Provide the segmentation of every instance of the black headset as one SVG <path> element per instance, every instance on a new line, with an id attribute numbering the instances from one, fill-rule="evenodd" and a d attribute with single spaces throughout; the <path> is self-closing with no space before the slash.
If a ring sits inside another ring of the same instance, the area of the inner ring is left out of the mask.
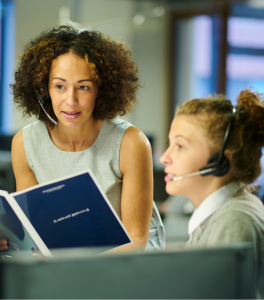
<path id="1" fill-rule="evenodd" d="M 232 115 L 226 130 L 222 147 L 220 153 L 216 153 L 211 156 L 208 160 L 207 165 L 201 168 L 199 171 L 204 171 L 208 170 L 208 172 L 200 175 L 204 176 L 211 175 L 219 177 L 223 176 L 227 174 L 230 168 L 230 162 L 226 156 L 224 154 L 228 140 L 228 139 L 230 135 L 231 128 L 235 119 L 236 109 L 233 105 L 232 111 Z M 209 169 L 213 169 L 210 172 Z"/>

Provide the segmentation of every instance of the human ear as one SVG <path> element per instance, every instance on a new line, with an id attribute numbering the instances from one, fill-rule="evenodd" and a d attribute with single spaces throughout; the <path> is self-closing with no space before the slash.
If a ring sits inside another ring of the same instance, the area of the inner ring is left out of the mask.
<path id="1" fill-rule="evenodd" d="M 230 162 L 232 161 L 233 157 L 233 155 L 231 151 L 227 149 L 227 150 L 224 151 L 224 154 Z"/>

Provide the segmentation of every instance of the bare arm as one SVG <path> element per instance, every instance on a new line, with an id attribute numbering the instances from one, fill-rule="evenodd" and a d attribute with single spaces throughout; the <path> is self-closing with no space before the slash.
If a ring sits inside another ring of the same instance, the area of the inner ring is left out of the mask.
<path id="1" fill-rule="evenodd" d="M 19 191 L 33 186 L 38 184 L 35 175 L 29 166 L 26 156 L 23 140 L 23 132 L 21 131 L 17 133 L 13 139 L 12 144 L 12 163 L 15 177 L 16 181 L 16 190 Z"/>
<path id="2" fill-rule="evenodd" d="M 21 130 L 13 139 L 12 144 L 12 163 L 16 181 L 16 187 L 17 191 L 19 191 L 30 187 L 38 184 L 38 183 L 34 174 L 30 168 L 28 164 L 25 152 L 23 140 L 23 135 Z M 0 239 L 0 250 L 4 250 L 8 248 L 8 241 L 4 239 Z"/>
<path id="3" fill-rule="evenodd" d="M 120 153 L 120 170 L 123 176 L 123 183 L 121 201 L 121 206 L 122 222 L 130 235 L 134 243 L 132 244 L 126 245 L 111 251 L 112 252 L 131 250 L 138 248 L 145 249 L 148 239 L 150 222 L 153 206 L 153 175 L 152 156 L 150 144 L 144 134 L 138 129 L 134 127 L 131 127 L 127 129 L 122 141 Z"/>

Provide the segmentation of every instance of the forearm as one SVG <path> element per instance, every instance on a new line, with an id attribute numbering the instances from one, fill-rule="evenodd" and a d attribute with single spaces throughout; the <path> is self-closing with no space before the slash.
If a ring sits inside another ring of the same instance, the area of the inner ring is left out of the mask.
<path id="1" fill-rule="evenodd" d="M 145 238 L 147 237 L 131 237 L 133 243 L 125 245 L 109 251 L 106 252 L 109 253 L 114 253 L 130 251 L 132 252 L 135 251 L 144 251 L 145 248 L 147 244 L 147 240 L 149 240 Z"/>

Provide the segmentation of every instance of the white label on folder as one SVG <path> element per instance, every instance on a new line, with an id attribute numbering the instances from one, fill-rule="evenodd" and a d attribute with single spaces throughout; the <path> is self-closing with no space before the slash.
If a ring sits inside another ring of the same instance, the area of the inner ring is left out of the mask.
<path id="1" fill-rule="evenodd" d="M 60 185 L 56 187 L 55 187 L 42 191 L 42 193 L 48 193 L 62 189 L 65 185 L 63 184 L 64 185 Z"/>
<path id="2" fill-rule="evenodd" d="M 62 217 L 58 219 L 53 221 L 53 223 L 56 223 L 72 217 L 74 217 L 85 212 L 89 212 L 90 211 L 89 208 L 87 208 L 83 210 L 72 214 L 70 214 L 64 217 Z"/>

